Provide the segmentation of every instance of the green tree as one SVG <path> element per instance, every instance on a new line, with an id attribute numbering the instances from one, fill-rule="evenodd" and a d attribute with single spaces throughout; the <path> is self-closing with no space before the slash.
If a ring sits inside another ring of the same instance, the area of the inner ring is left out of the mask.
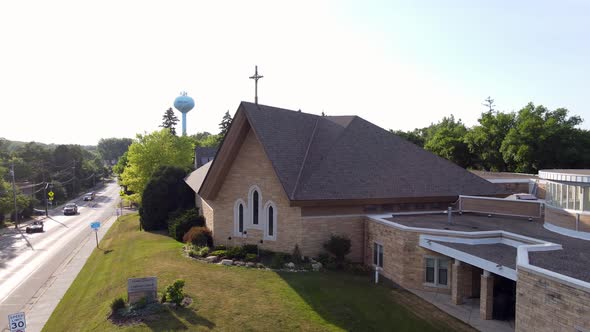
<path id="1" fill-rule="evenodd" d="M 179 120 L 174 113 L 174 112 L 171 107 L 167 110 L 166 110 L 162 118 L 162 124 L 159 126 L 163 128 L 169 129 L 169 131 L 172 135 L 176 135 L 176 132 L 175 127 Z"/>
<path id="2" fill-rule="evenodd" d="M 584 138 L 584 133 L 574 128 L 582 122 L 579 116 L 568 116 L 568 110 L 562 107 L 552 111 L 541 105 L 536 106 L 531 102 L 518 112 L 514 125 L 508 132 L 501 146 L 501 152 L 510 169 L 518 172 L 535 173 L 540 169 L 549 168 L 567 168 L 580 163 L 580 145 L 576 140 L 580 137 Z"/>
<path id="3" fill-rule="evenodd" d="M 412 131 L 405 131 L 399 130 L 395 131 L 391 129 L 389 131 L 394 134 L 403 138 L 420 147 L 424 147 L 425 141 L 425 132 L 424 134 L 425 129 L 421 129 L 415 129 Z"/>
<path id="4" fill-rule="evenodd" d="M 195 203 L 194 196 L 194 191 L 185 183 L 184 179 L 187 173 L 187 169 L 173 166 L 161 166 L 153 173 L 142 194 L 142 205 L 140 209 L 140 220 L 144 229 L 150 231 L 150 230 L 167 229 L 169 216 L 173 211 L 193 208 Z"/>
<path id="5" fill-rule="evenodd" d="M 218 133 L 219 138 L 218 136 L 219 141 L 223 140 L 227 132 L 228 131 L 232 121 L 232 118 L 229 112 L 230 111 L 226 111 L 219 125 L 220 131 L 219 135 Z"/>
<path id="6" fill-rule="evenodd" d="M 425 141 L 424 148 L 444 158 L 449 160 L 458 165 L 465 168 L 471 165 L 473 156 L 464 140 L 468 130 L 461 120 L 456 120 L 452 114 L 450 117 L 444 117 L 442 121 L 429 127 L 425 128 Z"/>
<path id="7" fill-rule="evenodd" d="M 479 125 L 475 126 L 469 130 L 465 136 L 465 142 L 467 143 L 469 150 L 474 156 L 475 164 L 471 166 L 490 171 L 508 171 L 510 166 L 505 162 L 502 152 L 500 151 L 503 141 L 510 130 L 514 127 L 515 121 L 515 113 L 502 113 L 492 109 L 482 113 L 480 118 L 478 119 Z"/>
<path id="8" fill-rule="evenodd" d="M 103 160 L 109 160 L 107 161 L 117 160 L 127 151 L 133 140 L 129 138 L 103 138 L 99 140 L 97 148 L 98 152 Z"/>
<path id="9" fill-rule="evenodd" d="M 171 135 L 169 129 L 164 129 L 143 135 L 138 134 L 136 140 L 130 145 L 127 156 L 127 165 L 121 174 L 122 184 L 126 186 L 128 190 L 134 192 L 130 199 L 136 202 L 141 202 L 141 196 L 148 182 L 156 170 L 162 166 L 176 166 L 188 170 L 192 165 L 193 154 L 194 148 L 192 139 L 187 136 L 177 136 Z"/>

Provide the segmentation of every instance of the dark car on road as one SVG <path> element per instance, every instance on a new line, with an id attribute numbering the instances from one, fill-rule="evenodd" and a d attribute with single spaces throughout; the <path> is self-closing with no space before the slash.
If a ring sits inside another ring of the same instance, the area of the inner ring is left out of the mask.
<path id="1" fill-rule="evenodd" d="M 33 223 L 29 224 L 26 228 L 26 233 L 30 233 L 43 232 L 44 230 L 44 225 L 42 221 L 34 221 Z"/>
<path id="2" fill-rule="evenodd" d="M 76 204 L 74 203 L 69 203 L 64 206 L 63 211 L 64 215 L 76 215 L 78 212 L 78 208 Z"/>
<path id="3" fill-rule="evenodd" d="M 95 193 L 94 192 L 90 192 L 88 193 L 83 196 L 83 200 L 86 201 L 90 201 L 94 200 L 95 196 Z"/>

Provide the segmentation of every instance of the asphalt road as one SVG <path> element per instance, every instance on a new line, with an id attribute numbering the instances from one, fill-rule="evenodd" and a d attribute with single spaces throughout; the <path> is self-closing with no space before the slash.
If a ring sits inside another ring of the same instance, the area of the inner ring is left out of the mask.
<path id="1" fill-rule="evenodd" d="M 117 213 L 116 205 L 118 202 L 119 186 L 113 182 L 100 189 L 96 190 L 96 197 L 93 201 L 85 202 L 81 199 L 73 201 L 78 205 L 79 214 L 74 216 L 64 216 L 60 209 L 50 213 L 49 217 L 44 220 L 44 233 L 26 234 L 23 227 L 21 232 L 10 229 L 0 234 L 0 332 L 8 326 L 8 315 L 21 311 L 35 301 L 35 296 L 50 280 L 55 271 L 68 262 L 79 247 L 90 240 L 94 241 L 94 232 L 90 228 L 90 223 L 96 221 L 103 222 Z"/>

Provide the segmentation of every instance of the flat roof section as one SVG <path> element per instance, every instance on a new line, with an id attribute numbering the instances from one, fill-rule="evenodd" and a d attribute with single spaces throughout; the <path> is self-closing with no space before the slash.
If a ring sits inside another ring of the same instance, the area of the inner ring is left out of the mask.
<path id="1" fill-rule="evenodd" d="M 489 217 L 470 213 L 463 213 L 463 215 L 453 214 L 452 224 L 448 224 L 446 214 L 439 213 L 428 215 L 396 215 L 388 220 L 409 227 L 428 229 L 460 231 L 465 232 L 492 231 L 504 231 L 562 245 L 563 250 L 559 250 L 539 252 L 529 252 L 529 260 L 530 264 L 583 281 L 590 282 L 590 241 L 573 238 L 552 232 L 544 228 L 542 223 L 519 218 L 496 216 Z M 500 259 L 504 253 L 493 252 L 489 254 L 496 258 L 488 260 Z"/>
<path id="2" fill-rule="evenodd" d="M 442 241 L 434 241 L 443 245 L 481 258 L 513 269 L 516 269 L 517 248 L 504 244 L 497 243 L 493 244 L 477 244 L 473 245 L 469 244 L 446 242 Z"/>

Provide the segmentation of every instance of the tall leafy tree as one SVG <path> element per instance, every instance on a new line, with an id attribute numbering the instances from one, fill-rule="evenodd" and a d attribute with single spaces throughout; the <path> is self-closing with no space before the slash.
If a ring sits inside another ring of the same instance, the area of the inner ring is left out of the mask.
<path id="1" fill-rule="evenodd" d="M 502 153 L 500 150 L 503 142 L 507 134 L 514 126 L 516 117 L 514 113 L 504 113 L 496 111 L 493 104 L 494 100 L 488 97 L 483 105 L 489 110 L 482 113 L 478 120 L 479 124 L 471 128 L 465 136 L 465 140 L 471 153 L 474 155 L 472 167 L 490 171 L 509 171 L 508 165 L 504 160 Z"/>
<path id="2" fill-rule="evenodd" d="M 462 167 L 466 167 L 470 166 L 473 158 L 465 141 L 465 136 L 468 130 L 461 120 L 456 120 L 452 114 L 450 117 L 444 117 L 442 121 L 425 129 L 425 139 L 424 148 L 436 154 L 453 162 Z"/>
<path id="3" fill-rule="evenodd" d="M 561 108 L 551 111 L 542 105 L 536 106 L 531 102 L 518 112 L 514 125 L 508 132 L 503 142 L 500 150 L 505 161 L 509 164 L 511 169 L 518 172 L 534 173 L 541 169 L 548 168 L 567 168 L 580 158 L 576 149 L 576 138 L 581 134 L 576 128 L 582 121 L 579 116 L 569 116 L 567 109 Z"/>
<path id="4" fill-rule="evenodd" d="M 162 118 L 162 123 L 160 127 L 168 129 L 171 134 L 176 135 L 176 131 L 175 129 L 176 125 L 179 121 L 179 120 L 174 113 L 174 112 L 171 107 L 170 109 L 166 110 Z"/>
<path id="5" fill-rule="evenodd" d="M 121 174 L 122 184 L 126 186 L 128 190 L 133 192 L 130 198 L 136 202 L 141 202 L 141 196 L 148 182 L 156 170 L 162 166 L 174 166 L 189 170 L 192 165 L 193 153 L 194 148 L 192 139 L 187 136 L 177 136 L 171 135 L 169 129 L 164 129 L 143 135 L 138 134 L 136 139 L 130 146 L 127 155 L 127 165 Z"/>

